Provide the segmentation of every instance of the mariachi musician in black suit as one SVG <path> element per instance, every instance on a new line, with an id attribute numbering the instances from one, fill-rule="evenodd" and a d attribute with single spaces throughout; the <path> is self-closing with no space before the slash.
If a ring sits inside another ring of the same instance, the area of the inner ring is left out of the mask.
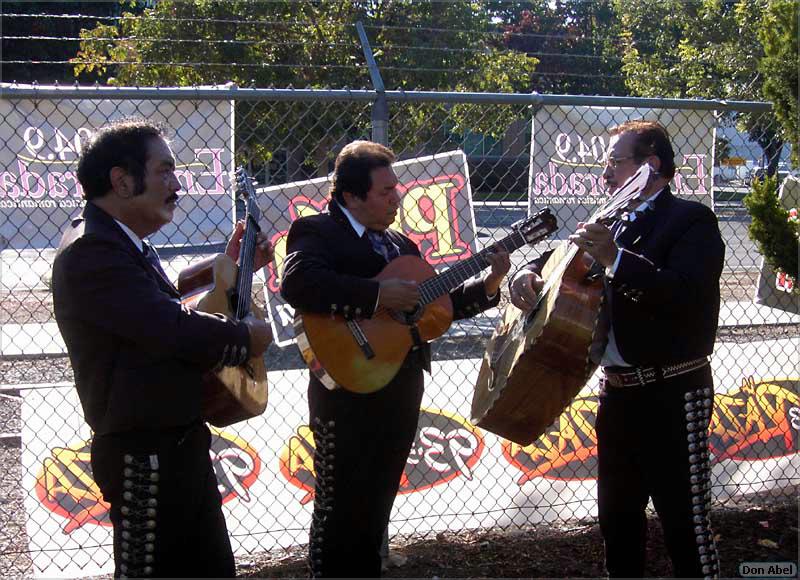
<path id="1" fill-rule="evenodd" d="M 209 459 L 210 433 L 201 417 L 202 374 L 216 367 L 233 366 L 264 352 L 272 337 L 264 320 L 246 319 L 240 322 L 186 308 L 161 267 L 154 248 L 144 239 L 172 220 L 180 186 L 175 174 L 175 160 L 160 128 L 145 120 L 123 120 L 101 128 L 82 150 L 77 172 L 86 200 L 85 210 L 65 231 L 54 264 L 52 281 L 56 321 L 67 346 L 84 415 L 94 434 L 91 446 L 92 475 L 110 506 L 116 576 L 145 577 L 234 577 L 235 567 L 214 472 Z M 256 255 L 256 267 L 263 267 L 271 257 L 271 246 L 262 233 Z M 245 225 L 239 223 L 225 253 L 236 259 Z"/>
<path id="2" fill-rule="evenodd" d="M 719 574 L 716 550 L 709 523 L 710 473 L 707 434 L 713 403 L 713 384 L 709 359 L 715 342 L 720 301 L 719 284 L 725 249 L 714 213 L 703 204 L 674 197 L 668 185 L 675 172 L 673 150 L 666 130 L 656 122 L 630 121 L 612 129 L 604 177 L 611 195 L 645 162 L 655 171 L 655 179 L 646 187 L 640 203 L 626 220 L 611 228 L 596 223 L 580 224 L 570 240 L 605 267 L 605 297 L 590 357 L 602 366 L 600 405 L 596 422 L 599 467 L 598 484 L 599 521 L 605 542 L 607 572 L 613 577 L 642 577 L 645 571 L 646 505 L 651 497 L 663 526 L 666 545 L 677 577 L 707 577 Z M 541 260 L 518 272 L 511 281 L 511 301 L 524 310 L 530 310 L 543 283 L 539 275 Z"/>
<path id="3" fill-rule="evenodd" d="M 314 577 L 379 577 L 381 572 L 380 547 L 400 480 L 416 431 L 423 388 L 423 369 L 430 370 L 430 347 L 425 344 L 410 351 L 398 373 L 385 388 L 370 394 L 356 394 L 341 388 L 329 390 L 311 373 L 308 390 L 311 427 L 314 433 L 316 486 L 313 517 L 310 533 L 309 566 Z M 391 259 L 401 254 L 420 255 L 417 246 L 403 234 L 387 229 L 395 219 L 399 206 L 398 181 L 391 166 L 395 158 L 391 150 L 375 142 L 357 141 L 346 146 L 336 158 L 328 212 L 299 219 L 290 226 L 281 293 L 293 307 L 310 312 L 340 314 L 347 318 L 370 318 L 379 306 L 399 311 L 412 310 L 420 300 L 417 283 L 398 279 L 371 281 Z M 465 283 L 450 294 L 456 319 L 473 315 L 499 303 L 499 285 L 510 267 L 508 253 L 497 251 L 488 258 L 493 268 L 484 280 Z"/>

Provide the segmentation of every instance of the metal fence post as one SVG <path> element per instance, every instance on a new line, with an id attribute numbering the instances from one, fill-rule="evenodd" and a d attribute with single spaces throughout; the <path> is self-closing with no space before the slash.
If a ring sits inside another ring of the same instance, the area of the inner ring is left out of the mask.
<path id="1" fill-rule="evenodd" d="M 376 92 L 376 99 L 372 108 L 372 141 L 388 146 L 389 142 L 388 135 L 389 111 L 384 84 L 378 68 L 367 36 L 362 23 L 359 20 L 356 24 L 359 37 L 368 67 L 373 86 Z"/>

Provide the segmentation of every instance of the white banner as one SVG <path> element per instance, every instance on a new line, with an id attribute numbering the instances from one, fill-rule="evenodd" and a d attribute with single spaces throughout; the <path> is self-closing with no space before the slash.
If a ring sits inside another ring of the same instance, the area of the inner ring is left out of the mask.
<path id="1" fill-rule="evenodd" d="M 712 203 L 713 152 L 715 127 L 714 111 L 572 106 L 546 106 L 537 110 L 532 123 L 531 156 L 529 179 L 529 205 L 531 214 L 545 206 L 551 207 L 559 220 L 561 236 L 566 236 L 573 232 L 578 221 L 584 221 L 607 201 L 605 184 L 602 179 L 608 145 L 610 141 L 609 129 L 628 120 L 645 119 L 659 122 L 668 130 L 675 154 L 676 174 L 672 182 L 673 192 L 682 197 L 699 201 L 711 207 Z"/>
<path id="2" fill-rule="evenodd" d="M 234 109 L 232 101 L 162 100 L 118 100 L 66 99 L 11 100 L 0 98 L 0 117 L 3 121 L 3 143 L 0 154 L 0 249 L 57 248 L 64 227 L 83 205 L 82 190 L 76 176 L 78 156 L 83 142 L 98 128 L 111 120 L 134 116 L 164 124 L 176 159 L 177 173 L 182 189 L 174 220 L 150 238 L 157 245 L 200 245 L 223 242 L 231 229 L 233 221 L 229 174 L 233 169 L 233 145 Z"/>
<path id="3" fill-rule="evenodd" d="M 596 515 L 594 418 L 597 406 L 596 375 L 546 435 L 524 448 L 470 425 L 467 419 L 480 359 L 434 362 L 433 377 L 429 377 L 417 437 L 403 477 L 390 523 L 390 534 L 491 527 L 568 520 Z M 270 404 L 264 415 L 219 432 L 214 437 L 212 453 L 234 551 L 240 555 L 306 543 L 313 502 L 313 440 L 307 427 L 306 370 L 270 372 Z M 35 573 L 44 577 L 86 576 L 112 572 L 110 531 L 106 504 L 100 502 L 88 462 L 89 430 L 84 426 L 74 387 L 25 391 L 23 406 L 23 478 L 29 545 Z M 800 482 L 800 458 L 797 454 L 800 435 L 800 370 L 797 359 L 784 354 L 799 351 L 800 338 L 744 344 L 718 344 L 712 366 L 718 383 L 710 441 L 713 457 L 714 497 L 719 500 Z"/>

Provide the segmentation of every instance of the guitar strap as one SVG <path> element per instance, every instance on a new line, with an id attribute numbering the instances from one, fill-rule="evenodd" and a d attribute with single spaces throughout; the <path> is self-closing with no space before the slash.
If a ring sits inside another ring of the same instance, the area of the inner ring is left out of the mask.
<path id="1" fill-rule="evenodd" d="M 424 343 L 421 338 L 418 327 L 416 323 L 411 323 L 409 326 L 411 336 L 414 343 L 414 347 L 412 348 L 417 348 L 422 347 Z"/>

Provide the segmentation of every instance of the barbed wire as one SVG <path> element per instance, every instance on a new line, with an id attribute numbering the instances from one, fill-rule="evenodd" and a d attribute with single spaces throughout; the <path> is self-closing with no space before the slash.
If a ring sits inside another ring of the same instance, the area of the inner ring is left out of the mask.
<path id="1" fill-rule="evenodd" d="M 329 68 L 338 69 L 359 70 L 352 64 L 345 65 L 333 64 L 287 64 L 265 63 L 236 63 L 227 62 L 223 63 L 205 62 L 144 61 L 101 61 L 67 60 L 0 60 L 0 64 L 61 65 L 100 65 L 109 67 L 119 65 L 144 66 L 174 66 L 197 67 L 207 66 L 212 67 L 229 67 L 234 68 L 238 67 L 253 68 L 299 68 L 324 69 Z M 461 69 L 450 69 L 455 72 Z M 366 67 L 366 63 L 361 65 Z"/>
<path id="2" fill-rule="evenodd" d="M 143 20 L 149 22 L 193 23 L 216 24 L 255 25 L 274 25 L 283 27 L 300 26 L 312 27 L 320 24 L 312 21 L 259 20 L 208 18 L 178 18 L 145 16 L 141 15 L 99 16 L 79 14 L 48 14 L 44 13 L 30 14 L 13 13 L 3 14 L 3 18 L 72 19 L 89 19 L 101 21 Z M 522 38 L 537 38 L 555 40 L 569 40 L 604 41 L 609 39 L 603 37 L 589 36 L 582 36 L 574 34 L 553 34 L 526 32 L 514 32 L 506 30 L 475 30 L 448 28 L 406 26 L 379 24 L 365 24 L 363 28 L 373 30 L 394 30 L 410 32 L 420 32 L 499 36 L 512 36 Z M 637 41 L 637 43 L 646 46 L 655 46 L 659 44 L 655 42 Z"/>
<path id="3" fill-rule="evenodd" d="M 269 45 L 280 46 L 342 46 L 360 49 L 360 45 L 354 41 L 350 42 L 323 42 L 310 40 L 296 41 L 248 40 L 216 39 L 189 39 L 129 36 L 123 37 L 70 37 L 36 36 L 3 36 L 3 40 L 60 41 L 75 42 L 91 41 L 118 42 L 124 41 L 149 42 L 164 42 L 172 44 L 186 43 L 193 44 Z"/>
<path id="4" fill-rule="evenodd" d="M 204 39 L 188 39 L 126 36 L 122 37 L 76 37 L 32 36 L 4 36 L 4 40 L 37 41 L 54 41 L 77 42 L 93 41 L 102 42 L 160 42 L 172 44 L 205 44 L 279 46 L 312 46 L 335 47 L 347 47 L 359 50 L 362 48 L 355 42 L 288 41 L 258 40 Z M 478 54 L 487 53 L 485 49 L 458 48 L 426 46 L 394 45 L 383 44 L 372 47 L 375 51 L 382 50 L 410 50 L 435 52 L 468 53 Z M 622 58 L 610 55 L 606 56 L 568 53 L 557 53 L 524 51 L 526 55 L 565 58 L 578 58 L 600 60 L 610 60 L 621 61 Z M 520 52 L 513 49 L 503 49 L 500 53 L 515 53 Z"/>
<path id="5" fill-rule="evenodd" d="M 381 71 L 391 70 L 425 72 L 441 72 L 468 73 L 479 72 L 483 69 L 443 68 L 415 67 L 381 66 Z M 540 72 L 535 71 L 527 73 L 534 76 L 567 76 L 587 78 L 608 78 L 623 79 L 627 77 L 621 75 L 601 74 L 578 73 L 558 72 Z"/>

